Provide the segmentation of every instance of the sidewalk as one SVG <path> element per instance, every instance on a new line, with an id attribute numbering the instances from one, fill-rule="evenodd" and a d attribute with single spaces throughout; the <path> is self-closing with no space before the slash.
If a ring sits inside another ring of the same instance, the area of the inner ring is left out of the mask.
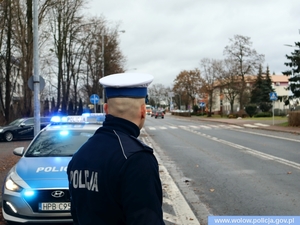
<path id="1" fill-rule="evenodd" d="M 185 118 L 190 118 L 194 120 L 202 121 L 206 121 L 222 123 L 229 124 L 238 125 L 249 124 L 260 123 L 270 125 L 268 126 L 253 127 L 252 129 L 268 130 L 273 131 L 284 132 L 296 134 L 300 135 L 300 127 L 282 126 L 278 125 L 286 121 L 286 119 L 279 120 L 275 120 L 273 126 L 273 120 L 255 120 L 247 118 L 241 118 L 237 119 L 231 118 L 233 119 L 228 119 L 227 117 L 221 118 L 211 118 L 207 117 L 191 116 L 192 117 L 187 117 Z"/>

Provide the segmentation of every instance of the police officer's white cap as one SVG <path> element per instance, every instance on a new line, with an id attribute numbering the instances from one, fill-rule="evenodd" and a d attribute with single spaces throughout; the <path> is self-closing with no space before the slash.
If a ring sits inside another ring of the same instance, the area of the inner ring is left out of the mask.
<path id="1" fill-rule="evenodd" d="M 106 91 L 106 98 L 122 97 L 141 98 L 145 98 L 147 94 L 147 88 L 151 83 L 153 80 L 153 76 L 149 74 L 137 73 L 121 73 L 117 74 L 114 74 L 101 78 L 99 82 L 103 85 Z"/>

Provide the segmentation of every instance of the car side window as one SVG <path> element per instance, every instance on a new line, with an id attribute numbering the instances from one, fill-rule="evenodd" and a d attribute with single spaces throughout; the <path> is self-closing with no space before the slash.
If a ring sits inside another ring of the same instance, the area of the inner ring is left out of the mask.
<path id="1" fill-rule="evenodd" d="M 31 118 L 26 120 L 25 119 L 24 123 L 26 126 L 33 125 L 34 124 L 34 120 Z"/>
<path id="2" fill-rule="evenodd" d="M 45 123 L 49 123 L 51 118 L 42 117 L 41 120 L 41 122 Z"/>

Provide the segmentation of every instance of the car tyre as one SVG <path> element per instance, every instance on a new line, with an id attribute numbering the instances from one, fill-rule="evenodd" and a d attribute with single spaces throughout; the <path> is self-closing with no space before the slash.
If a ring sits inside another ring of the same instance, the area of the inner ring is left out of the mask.
<path id="1" fill-rule="evenodd" d="M 9 131 L 4 133 L 4 137 L 5 141 L 9 142 L 13 140 L 13 136 L 12 132 Z"/>

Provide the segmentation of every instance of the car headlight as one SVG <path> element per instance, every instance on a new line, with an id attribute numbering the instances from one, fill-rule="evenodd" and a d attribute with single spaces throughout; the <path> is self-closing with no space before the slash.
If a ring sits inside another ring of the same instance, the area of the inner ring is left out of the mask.
<path id="1" fill-rule="evenodd" d="M 2 133 L 3 129 L 0 129 L 0 133 Z"/>
<path id="2" fill-rule="evenodd" d="M 11 191 L 17 192 L 21 192 L 22 190 L 23 189 L 12 180 L 13 179 L 8 178 L 5 183 L 5 188 Z"/>

